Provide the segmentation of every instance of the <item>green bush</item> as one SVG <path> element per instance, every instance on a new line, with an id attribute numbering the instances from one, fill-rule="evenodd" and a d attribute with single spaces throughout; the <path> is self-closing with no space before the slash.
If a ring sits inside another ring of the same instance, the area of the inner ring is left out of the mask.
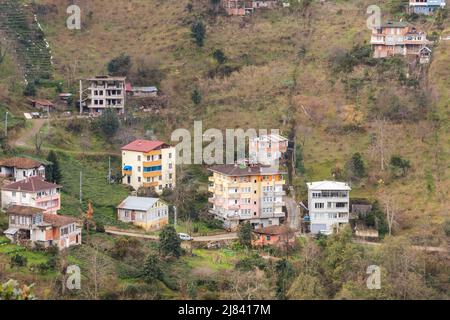
<path id="1" fill-rule="evenodd" d="M 10 264 L 11 268 L 16 267 L 23 267 L 27 266 L 28 260 L 27 262 L 27 258 L 21 255 L 17 254 L 16 254 L 12 256 L 10 260 Z"/>

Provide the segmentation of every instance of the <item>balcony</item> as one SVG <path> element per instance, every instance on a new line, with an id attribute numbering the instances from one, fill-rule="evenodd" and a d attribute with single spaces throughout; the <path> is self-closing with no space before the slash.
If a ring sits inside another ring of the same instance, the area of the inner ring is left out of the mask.
<path id="1" fill-rule="evenodd" d="M 238 193 L 228 193 L 228 198 L 232 199 L 236 199 L 240 198 L 240 194 Z"/>
<path id="2" fill-rule="evenodd" d="M 132 170 L 122 170 L 122 175 L 126 175 L 131 176 L 132 174 Z"/>
<path id="3" fill-rule="evenodd" d="M 143 162 L 143 166 L 146 167 L 160 166 L 162 165 L 162 161 L 161 160 L 157 160 L 155 161 L 145 161 Z"/>
<path id="4" fill-rule="evenodd" d="M 143 154 L 146 156 L 160 155 L 161 154 L 161 150 L 153 150 L 151 151 L 150 151 L 146 153 Z"/>
<path id="5" fill-rule="evenodd" d="M 229 204 L 228 207 L 229 210 L 239 210 L 240 208 L 241 207 L 237 204 Z"/>
<path id="6" fill-rule="evenodd" d="M 161 171 L 153 171 L 151 172 L 143 172 L 143 177 L 146 178 L 157 177 L 161 176 Z"/>
<path id="7" fill-rule="evenodd" d="M 281 211 L 275 211 L 274 213 L 274 217 L 285 217 L 285 213 Z"/>
<path id="8" fill-rule="evenodd" d="M 143 186 L 146 188 L 153 187 L 157 187 L 159 184 L 159 182 L 155 181 L 157 182 L 149 182 L 151 183 L 147 182 L 143 183 Z"/>

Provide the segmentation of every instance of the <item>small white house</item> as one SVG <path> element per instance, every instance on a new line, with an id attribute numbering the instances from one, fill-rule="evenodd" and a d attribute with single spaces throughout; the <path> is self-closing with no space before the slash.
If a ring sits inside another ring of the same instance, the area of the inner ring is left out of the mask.
<path id="1" fill-rule="evenodd" d="M 117 208 L 118 212 L 118 220 L 125 222 L 130 222 L 143 228 L 148 231 L 153 230 L 158 230 L 168 223 L 168 205 L 163 201 L 158 198 L 144 197 L 129 196 L 119 204 Z"/>
<path id="2" fill-rule="evenodd" d="M 45 165 L 41 162 L 33 159 L 20 157 L 12 157 L 14 158 L 0 159 L 0 176 L 11 178 L 10 179 L 15 182 L 31 177 L 38 177 L 45 178 Z"/>
<path id="3" fill-rule="evenodd" d="M 335 227 L 339 227 L 349 222 L 349 193 L 351 189 L 347 183 L 332 181 L 319 181 L 307 183 L 308 191 L 308 208 L 311 224 L 311 233 L 317 234 L 320 233 L 328 235 L 332 233 Z"/>

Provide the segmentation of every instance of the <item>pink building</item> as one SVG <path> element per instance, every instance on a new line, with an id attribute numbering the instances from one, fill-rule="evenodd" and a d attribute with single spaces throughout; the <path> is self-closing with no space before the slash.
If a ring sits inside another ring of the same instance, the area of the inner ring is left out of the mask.
<path id="1" fill-rule="evenodd" d="M 39 208 L 44 210 L 44 213 L 51 213 L 56 214 L 59 209 L 61 204 L 60 197 L 60 186 L 56 184 L 45 181 L 40 177 L 32 177 L 6 185 L 1 188 L 1 206 L 3 209 L 13 205 L 27 206 Z"/>
<path id="2" fill-rule="evenodd" d="M 380 26 L 372 29 L 371 43 L 374 53 L 374 58 L 382 58 L 397 55 L 401 55 L 406 56 L 411 55 L 420 57 L 421 53 L 421 50 L 429 44 L 429 42 L 426 38 L 426 33 L 416 29 L 415 27 L 408 23 L 404 22 L 386 22 Z"/>

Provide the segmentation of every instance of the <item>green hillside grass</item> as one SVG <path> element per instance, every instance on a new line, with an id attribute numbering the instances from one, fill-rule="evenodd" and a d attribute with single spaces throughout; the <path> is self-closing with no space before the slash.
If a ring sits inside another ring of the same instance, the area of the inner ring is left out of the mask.
<path id="1" fill-rule="evenodd" d="M 303 149 L 306 174 L 295 179 L 295 183 L 302 191 L 307 180 L 332 179 L 331 173 L 334 168 L 343 167 L 354 152 L 361 152 L 368 168 L 368 178 L 353 186 L 352 197 L 379 198 L 383 189 L 393 195 L 399 208 L 397 233 L 406 233 L 423 242 L 430 234 L 438 243 L 444 238 L 442 226 L 449 203 L 449 149 L 448 112 L 449 96 L 448 43 L 441 43 L 434 48 L 432 62 L 428 71 L 423 71 L 417 88 L 400 82 L 396 61 L 372 66 L 361 64 L 348 73 L 334 73 L 329 62 L 338 52 L 348 52 L 356 44 L 362 45 L 370 40 L 370 31 L 366 26 L 366 9 L 370 1 L 330 1 L 323 3 L 313 2 L 306 9 L 262 11 L 245 18 L 207 15 L 208 1 L 196 1 L 192 13 L 185 9 L 188 1 L 133 0 L 128 2 L 110 1 L 106 8 L 100 0 L 82 3 L 82 30 L 69 30 L 63 27 L 66 17 L 64 0 L 38 0 L 39 4 L 53 9 L 38 16 L 53 50 L 56 78 L 64 79 L 66 87 L 76 91 L 76 78 L 106 73 L 106 63 L 121 53 L 129 54 L 135 66 L 142 60 L 151 60 L 165 75 L 159 86 L 162 93 L 168 97 L 168 109 L 128 129 L 135 136 L 144 136 L 144 130 L 153 129 L 158 138 L 168 140 L 173 128 L 191 128 L 194 120 L 203 120 L 203 128 L 278 128 L 287 134 L 289 121 L 293 119 L 297 128 L 297 141 L 304 141 Z M 390 179 L 387 173 L 380 172 L 378 156 L 370 150 L 370 142 L 377 129 L 371 119 L 372 97 L 382 97 L 390 90 L 405 105 L 414 107 L 418 102 L 416 92 L 427 92 L 430 100 L 417 120 L 386 124 L 386 131 L 389 138 L 388 154 L 398 154 L 411 161 L 412 169 L 406 178 Z M 221 49 L 227 57 L 227 65 L 238 69 L 228 76 L 211 78 L 207 75 L 218 67 L 211 55 L 214 49 Z M 207 31 L 204 47 L 198 49 L 190 40 L 190 23 L 203 16 Z M 61 139 L 50 142 L 49 147 L 81 151 L 79 138 L 58 128 Z M 349 121 L 344 119 L 346 106 L 362 115 L 362 131 L 339 132 Z M 431 17 L 414 22 L 429 33 L 439 32 Z M 98 151 L 110 148 L 101 141 L 89 138 L 88 148 Z M 195 107 L 191 100 L 191 92 L 195 87 L 202 93 L 202 102 Z M 394 17 L 388 11 L 389 1 L 381 1 L 384 19 Z M 71 193 L 76 193 L 75 172 L 68 182 Z M 67 203 L 76 203 L 75 196 L 66 197 Z M 118 147 L 121 139 L 117 139 L 109 151 Z M 383 188 L 377 183 L 380 179 L 386 180 Z M 429 120 L 438 117 L 439 122 Z"/>

